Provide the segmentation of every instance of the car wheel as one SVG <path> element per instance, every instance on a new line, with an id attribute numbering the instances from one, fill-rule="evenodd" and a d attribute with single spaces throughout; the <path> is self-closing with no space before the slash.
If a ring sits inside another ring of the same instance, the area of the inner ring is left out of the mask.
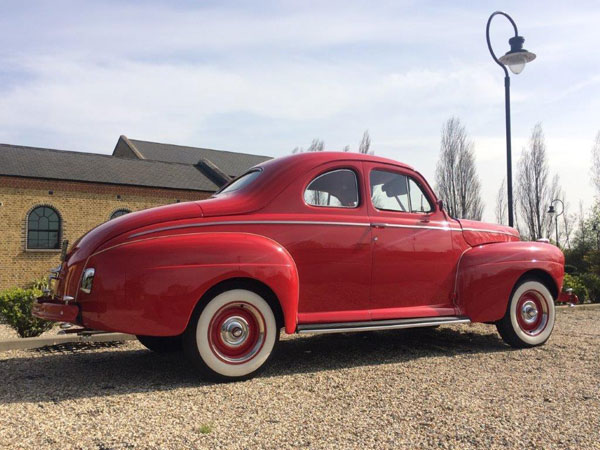
<path id="1" fill-rule="evenodd" d="M 168 353 L 177 352 L 182 350 L 182 336 L 169 336 L 165 337 L 157 336 L 149 336 L 137 335 L 136 337 L 140 343 L 148 349 L 157 353 Z"/>
<path id="2" fill-rule="evenodd" d="M 184 336 L 184 349 L 186 354 L 205 377 L 222 381 L 229 381 L 247 379 L 257 374 L 264 366 L 272 354 L 279 339 L 279 329 L 274 313 L 267 301 L 257 293 L 243 289 L 233 289 L 218 294 L 207 303 L 197 309 Z"/>
<path id="3" fill-rule="evenodd" d="M 504 317 L 496 324 L 499 332 L 505 342 L 514 347 L 519 348 L 533 347 L 545 343 L 551 335 L 555 320 L 555 307 L 553 298 L 547 287 L 539 281 L 530 279 L 523 281 L 516 286 L 511 297 Z"/>

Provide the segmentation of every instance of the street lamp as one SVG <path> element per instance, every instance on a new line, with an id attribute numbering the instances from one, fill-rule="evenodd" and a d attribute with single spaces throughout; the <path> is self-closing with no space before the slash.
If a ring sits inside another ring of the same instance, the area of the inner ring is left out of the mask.
<path id="1" fill-rule="evenodd" d="M 564 204 L 562 200 L 558 199 L 554 199 L 551 203 L 548 210 L 548 214 L 549 214 L 555 218 L 555 223 L 556 241 L 556 245 L 559 246 L 559 242 L 558 241 L 559 237 L 558 222 L 558 217 L 564 214 Z M 555 207 L 554 208 L 554 203 L 558 203 L 557 202 L 561 204 L 561 209 L 560 213 L 557 213 Z"/>
<path id="2" fill-rule="evenodd" d="M 505 104 L 506 126 L 507 164 L 507 183 L 508 205 L 508 216 L 509 226 L 513 226 L 514 219 L 513 208 L 512 181 L 511 131 L 510 108 L 510 78 L 506 66 L 515 74 L 519 74 L 524 68 L 527 63 L 532 61 L 536 58 L 535 54 L 523 49 L 524 38 L 518 35 L 517 27 L 513 19 L 507 14 L 501 11 L 496 11 L 489 17 L 486 28 L 486 36 L 488 48 L 491 55 L 495 62 L 504 70 L 505 76 Z M 491 21 L 497 15 L 501 15 L 507 18 L 514 28 L 515 36 L 509 39 L 509 43 L 512 49 L 498 59 L 492 49 L 489 32 Z"/>

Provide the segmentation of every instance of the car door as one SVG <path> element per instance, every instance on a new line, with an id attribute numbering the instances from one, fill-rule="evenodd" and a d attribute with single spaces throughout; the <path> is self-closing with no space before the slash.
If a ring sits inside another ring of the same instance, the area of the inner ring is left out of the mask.
<path id="1" fill-rule="evenodd" d="M 291 183 L 271 207 L 280 212 L 271 218 L 285 221 L 286 225 L 261 231 L 286 247 L 296 263 L 300 282 L 298 313 L 298 323 L 332 322 L 369 320 L 371 263 L 371 234 L 361 162 L 350 160 L 324 164 L 304 173 Z"/>
<path id="2" fill-rule="evenodd" d="M 372 235 L 371 316 L 373 320 L 408 317 L 421 317 L 441 315 L 451 315 L 455 313 L 452 297 L 458 251 L 453 247 L 452 226 L 433 200 L 433 196 L 424 180 L 414 171 L 393 165 L 370 163 L 365 163 L 366 184 L 370 190 L 368 206 Z"/>

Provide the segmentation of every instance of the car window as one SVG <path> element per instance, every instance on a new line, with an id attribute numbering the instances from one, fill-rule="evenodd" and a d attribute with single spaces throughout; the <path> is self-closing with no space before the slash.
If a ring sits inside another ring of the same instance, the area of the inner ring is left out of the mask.
<path id="1" fill-rule="evenodd" d="M 393 172 L 375 169 L 371 171 L 370 178 L 371 194 L 371 198 L 373 206 L 378 209 L 383 210 L 405 212 L 410 212 L 410 202 L 407 176 Z"/>
<path id="2" fill-rule="evenodd" d="M 243 175 L 224 187 L 223 189 L 217 192 L 217 194 L 226 193 L 236 191 L 242 189 L 250 184 L 261 174 L 261 170 L 254 170 Z"/>
<path id="3" fill-rule="evenodd" d="M 314 206 L 346 208 L 354 208 L 358 206 L 359 202 L 357 177 L 354 171 L 347 169 L 337 169 L 320 175 L 311 181 L 304 193 L 304 201 L 308 204 Z"/>
<path id="4" fill-rule="evenodd" d="M 431 213 L 433 209 L 429 200 L 418 183 L 411 178 L 409 178 L 409 193 L 411 208 L 411 212 L 416 213 Z"/>

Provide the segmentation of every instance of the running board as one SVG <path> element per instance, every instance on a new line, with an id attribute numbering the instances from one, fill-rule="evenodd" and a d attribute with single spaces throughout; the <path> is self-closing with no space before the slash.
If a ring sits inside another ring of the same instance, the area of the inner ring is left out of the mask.
<path id="1" fill-rule="evenodd" d="M 373 321 L 330 323 L 322 323 L 300 324 L 297 329 L 297 333 L 301 334 L 314 333 L 337 333 L 384 330 L 438 326 L 444 324 L 450 324 L 471 323 L 470 319 L 465 317 L 451 316 L 444 316 L 442 317 L 431 317 L 421 318 L 399 319 Z"/>

